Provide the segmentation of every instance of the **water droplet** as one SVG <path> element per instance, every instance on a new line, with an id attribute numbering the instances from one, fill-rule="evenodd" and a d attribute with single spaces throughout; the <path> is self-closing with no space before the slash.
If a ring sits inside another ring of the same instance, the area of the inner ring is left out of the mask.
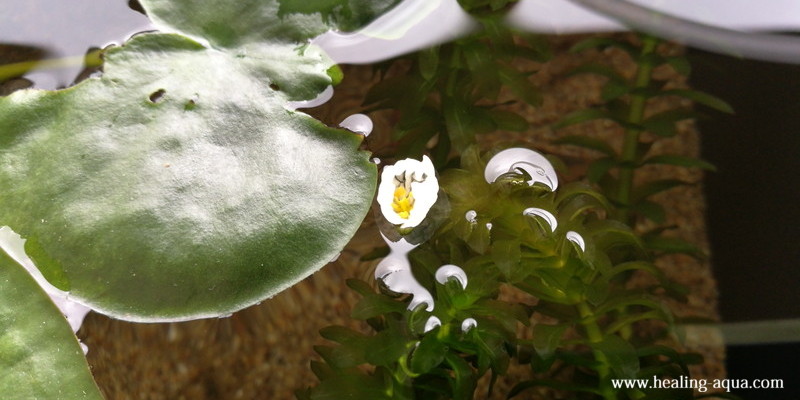
<path id="1" fill-rule="evenodd" d="M 353 114 L 344 119 L 338 126 L 356 133 L 361 134 L 366 137 L 372 132 L 373 128 L 373 123 L 371 119 L 367 116 L 363 114 Z"/>
<path id="2" fill-rule="evenodd" d="M 398 242 L 393 242 L 381 234 L 381 236 L 390 248 L 390 253 L 377 266 L 374 275 L 376 279 L 381 280 L 388 289 L 396 293 L 403 293 L 412 295 L 412 299 L 408 307 L 409 310 L 412 310 L 425 302 L 427 311 L 433 311 L 434 307 L 434 301 L 431 293 L 420 284 L 413 275 L 407 254 L 418 246 L 407 242 L 407 240 L 401 238 Z"/>
<path id="3" fill-rule="evenodd" d="M 465 219 L 469 222 L 473 224 L 475 224 L 477 221 L 477 212 L 474 210 L 470 210 L 465 213 Z"/>
<path id="4" fill-rule="evenodd" d="M 295 110 L 302 108 L 311 108 L 319 106 L 325 103 L 332 98 L 334 91 L 332 86 L 328 86 L 327 88 L 314 99 L 298 101 L 288 101 L 288 108 Z"/>
<path id="5" fill-rule="evenodd" d="M 375 156 L 372 160 L 371 159 L 372 163 L 376 164 L 380 164 L 381 162 L 380 158 L 376 157 Z"/>
<path id="6" fill-rule="evenodd" d="M 585 242 L 583 237 L 578 233 L 574 231 L 568 231 L 566 234 L 566 238 L 577 245 L 582 250 L 580 251 L 585 251 Z"/>
<path id="7" fill-rule="evenodd" d="M 477 321 L 472 318 L 468 318 L 462 321 L 461 328 L 462 332 L 466 333 L 467 332 L 473 328 L 477 326 Z"/>
<path id="8" fill-rule="evenodd" d="M 441 323 L 440 319 L 435 316 L 432 316 L 426 321 L 423 332 L 426 333 L 434 329 L 439 326 L 441 326 Z"/>
<path id="9" fill-rule="evenodd" d="M 312 40 L 312 44 L 321 47 L 331 59 L 340 64 L 345 63 L 357 64 L 374 63 L 452 40 L 479 28 L 479 24 L 459 6 L 458 2 L 454 0 L 441 1 L 421 0 L 406 0 L 365 27 L 353 33 L 342 33 L 331 31 L 321 35 Z"/>
<path id="10" fill-rule="evenodd" d="M 536 216 L 540 217 L 546 221 L 549 225 L 552 231 L 555 232 L 557 225 L 557 221 L 553 214 L 546 210 L 539 208 L 528 208 L 523 211 L 523 215 L 528 216 Z"/>
<path id="11" fill-rule="evenodd" d="M 460 267 L 450 264 L 445 265 L 437 269 L 435 276 L 436 280 L 441 284 L 445 284 L 451 279 L 456 279 L 461 284 L 462 288 L 466 288 L 468 281 L 466 273 Z"/>
<path id="12" fill-rule="evenodd" d="M 498 153 L 493 157 L 488 162 L 484 172 L 484 176 L 487 182 L 492 183 L 499 177 L 504 174 L 511 172 L 519 172 L 519 170 L 523 170 L 530 176 L 529 185 L 539 182 L 547 186 L 554 192 L 558 186 L 558 179 L 552 164 L 541 154 L 532 150 L 524 148 L 509 148 Z"/>
<path id="13" fill-rule="evenodd" d="M 493 224 L 491 223 L 486 223 L 486 225 L 485 225 L 487 229 L 487 230 L 491 231 L 493 227 Z"/>

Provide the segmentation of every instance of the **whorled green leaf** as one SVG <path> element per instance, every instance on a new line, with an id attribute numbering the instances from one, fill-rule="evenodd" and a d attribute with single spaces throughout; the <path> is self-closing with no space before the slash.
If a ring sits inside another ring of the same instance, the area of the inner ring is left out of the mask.
<path id="1" fill-rule="evenodd" d="M 154 0 L 141 1 L 159 28 L 188 31 L 199 42 L 177 34 L 143 34 L 106 53 L 103 76 L 57 92 L 22 91 L 0 100 L 0 188 L 0 224 L 7 225 L 28 240 L 26 250 L 46 277 L 65 276 L 59 287 L 70 290 L 73 298 L 114 317 L 142 321 L 181 320 L 226 314 L 263 300 L 314 272 L 336 255 L 356 230 L 367 210 L 375 188 L 376 168 L 358 148 L 360 136 L 328 127 L 288 107 L 287 100 L 312 98 L 331 82 L 325 57 L 309 50 L 304 53 L 293 40 L 313 34 L 302 18 L 277 19 L 275 1 L 221 3 Z"/>
<path id="2" fill-rule="evenodd" d="M 724 113 L 732 114 L 734 111 L 732 106 L 723 100 L 717 97 L 707 93 L 695 90 L 682 89 L 663 90 L 659 95 L 669 95 L 682 97 Z"/>
<path id="3" fill-rule="evenodd" d="M 419 344 L 413 352 L 410 359 L 409 365 L 412 371 L 419 373 L 426 373 L 437 366 L 443 361 L 448 349 L 446 345 L 438 339 L 436 334 L 428 334 L 421 340 Z"/>
<path id="4" fill-rule="evenodd" d="M 611 169 L 619 165 L 619 162 L 613 157 L 603 157 L 592 161 L 592 162 L 587 169 L 587 173 L 586 177 L 589 182 L 596 183 L 600 181 Z"/>
<path id="5" fill-rule="evenodd" d="M 691 73 L 691 65 L 687 58 L 680 56 L 672 56 L 670 57 L 665 57 L 664 59 L 665 63 L 669 65 L 679 74 L 688 77 Z"/>
<path id="6" fill-rule="evenodd" d="M 556 144 L 564 144 L 576 146 L 598 151 L 610 157 L 616 157 L 616 151 L 607 143 L 599 139 L 584 136 L 574 135 L 570 135 L 558 139 L 553 142 Z M 571 114 L 552 128 L 559 129 L 563 127 L 596 119 L 607 118 L 607 112 L 595 109 L 587 109 Z"/>
<path id="7" fill-rule="evenodd" d="M 716 171 L 716 167 L 707 161 L 692 157 L 677 155 L 670 155 L 664 154 L 650 157 L 642 162 L 643 165 L 652 164 L 672 165 L 690 168 L 698 168 L 710 171 Z"/>
<path id="8" fill-rule="evenodd" d="M 639 360 L 635 348 L 629 343 L 618 336 L 612 334 L 605 336 L 601 342 L 593 343 L 591 345 L 594 349 L 603 353 L 607 359 L 610 367 L 617 378 L 630 379 L 635 378 L 639 368 Z"/>
<path id="9" fill-rule="evenodd" d="M 634 189 L 632 196 L 634 202 L 638 202 L 658 193 L 680 186 L 690 185 L 690 183 L 679 179 L 661 179 L 644 183 Z"/>
<path id="10" fill-rule="evenodd" d="M 434 78 L 439 67 L 440 60 L 439 57 L 440 48 L 435 46 L 427 49 L 420 50 L 418 53 L 418 59 L 417 64 L 421 76 L 426 80 L 430 80 Z"/>
<path id="11" fill-rule="evenodd" d="M 699 260 L 703 260 L 707 258 L 706 253 L 698 247 L 688 242 L 678 238 L 660 236 L 652 235 L 653 236 L 648 235 L 643 238 L 645 246 L 650 250 L 663 254 L 687 254 Z"/>
<path id="12" fill-rule="evenodd" d="M 677 128 L 676 123 L 680 121 L 699 118 L 702 114 L 690 109 L 679 108 L 664 111 L 653 115 L 645 119 L 642 123 L 643 128 L 648 131 L 663 137 L 671 137 L 677 135 Z"/>
<path id="13" fill-rule="evenodd" d="M 473 397 L 476 389 L 476 378 L 472 367 L 462 358 L 457 356 L 451 352 L 450 352 L 445 355 L 445 360 L 452 370 L 453 372 L 453 378 L 451 381 L 453 399 L 468 399 Z"/>
<path id="14" fill-rule="evenodd" d="M 551 325 L 540 323 L 533 326 L 533 338 L 532 343 L 537 353 L 544 358 L 551 356 L 560 345 L 562 336 L 568 327 L 568 325 Z"/>
<path id="15" fill-rule="evenodd" d="M 664 223 L 666 218 L 666 211 L 662 205 L 648 200 L 641 200 L 636 203 L 631 205 L 629 209 L 631 211 L 641 215 L 650 220 L 658 224 Z"/>
<path id="16" fill-rule="evenodd" d="M 67 321 L 27 271 L 0 250 L 0 372 L 0 399 L 103 399 L 93 380 L 82 351 Z"/>

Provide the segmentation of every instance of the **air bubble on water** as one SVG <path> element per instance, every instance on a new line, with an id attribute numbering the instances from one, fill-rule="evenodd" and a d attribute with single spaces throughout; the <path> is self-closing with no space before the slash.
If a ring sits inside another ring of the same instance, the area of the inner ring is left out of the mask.
<path id="1" fill-rule="evenodd" d="M 492 183 L 502 175 L 511 172 L 519 173 L 522 169 L 530 176 L 530 180 L 526 182 L 531 185 L 537 182 L 544 184 L 552 191 L 556 190 L 558 186 L 558 178 L 552 165 L 544 156 L 537 152 L 526 148 L 509 148 L 498 153 L 490 159 L 486 166 L 484 173 L 485 180 L 489 183 Z"/>
<path id="2" fill-rule="evenodd" d="M 373 123 L 371 119 L 366 115 L 362 114 L 353 114 L 344 119 L 338 126 L 341 127 L 364 136 L 369 136 L 373 129 Z"/>
<path id="3" fill-rule="evenodd" d="M 468 319 L 463 320 L 461 326 L 461 331 L 465 333 L 477 326 L 477 322 L 475 319 L 471 318 L 466 318 Z"/>
<path id="4" fill-rule="evenodd" d="M 491 231 L 493 227 L 493 224 L 491 223 L 486 223 L 486 225 L 485 225 L 488 231 Z"/>
<path id="5" fill-rule="evenodd" d="M 465 213 L 465 219 L 472 224 L 478 223 L 477 222 L 477 212 L 474 210 L 470 210 Z"/>
<path id="6" fill-rule="evenodd" d="M 319 106 L 325 103 L 332 98 L 334 91 L 332 86 L 328 86 L 324 91 L 319 94 L 316 98 L 308 100 L 294 101 L 288 101 L 288 108 L 294 110 L 304 108 L 311 108 Z"/>
<path id="7" fill-rule="evenodd" d="M 555 232 L 557 225 L 557 221 L 553 214 L 546 210 L 539 208 L 528 208 L 523 211 L 523 215 L 532 217 L 537 216 L 545 220 L 549 225 L 552 231 Z"/>
<path id="8" fill-rule="evenodd" d="M 373 157 L 375 158 L 372 158 L 371 162 L 375 164 L 379 164 L 381 163 L 381 159 L 377 157 Z"/>
<path id="9" fill-rule="evenodd" d="M 436 280 L 441 284 L 445 284 L 451 279 L 455 279 L 459 282 L 463 289 L 467 287 L 468 279 L 466 273 L 460 267 L 450 264 L 445 265 L 437 269 L 435 276 Z"/>
<path id="10" fill-rule="evenodd" d="M 403 293 L 412 295 L 412 299 L 408 307 L 409 310 L 412 310 L 425 302 L 427 311 L 433 311 L 434 307 L 434 301 L 431 293 L 420 284 L 415 278 L 411 270 L 411 266 L 407 256 L 410 251 L 418 246 L 410 243 L 402 238 L 396 242 L 390 240 L 382 234 L 380 235 L 390 248 L 390 253 L 380 262 L 376 268 L 374 276 L 376 280 L 381 280 L 388 289 L 396 293 Z"/>
<path id="11" fill-rule="evenodd" d="M 429 317 L 425 324 L 423 332 L 426 333 L 434 329 L 439 326 L 441 326 L 441 323 L 440 319 L 435 316 L 430 316 L 432 317 Z"/>
<path id="12" fill-rule="evenodd" d="M 566 234 L 566 238 L 577 245 L 581 250 L 581 251 L 585 251 L 585 242 L 583 237 L 578 233 L 574 231 L 568 231 Z"/>

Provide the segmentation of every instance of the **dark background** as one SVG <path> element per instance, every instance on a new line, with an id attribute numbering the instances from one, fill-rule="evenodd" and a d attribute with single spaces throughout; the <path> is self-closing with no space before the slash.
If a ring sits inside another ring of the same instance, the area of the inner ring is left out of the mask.
<path id="1" fill-rule="evenodd" d="M 800 281 L 800 157 L 800 66 L 745 60 L 691 50 L 689 55 L 693 69 L 690 83 L 694 88 L 711 93 L 729 102 L 737 112 L 733 115 L 709 112 L 710 118 L 697 122 L 701 132 L 703 157 L 717 166 L 717 172 L 707 174 L 704 182 L 708 205 L 707 220 L 712 252 L 711 258 L 720 293 L 720 311 L 724 322 L 800 319 L 800 297 L 797 292 Z M 783 378 L 784 390 L 742 390 L 733 392 L 747 400 L 800 400 L 800 342 L 782 344 L 729 346 L 727 357 L 728 377 L 734 379 Z"/>

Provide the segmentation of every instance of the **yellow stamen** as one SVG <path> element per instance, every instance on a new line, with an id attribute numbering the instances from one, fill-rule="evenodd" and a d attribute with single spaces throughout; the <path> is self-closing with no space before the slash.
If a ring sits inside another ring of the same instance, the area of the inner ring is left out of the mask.
<path id="1" fill-rule="evenodd" d="M 408 191 L 402 186 L 398 186 L 395 191 L 392 206 L 393 209 L 397 215 L 404 219 L 408 219 L 413 208 L 414 203 L 414 199 L 412 194 L 410 190 Z"/>

